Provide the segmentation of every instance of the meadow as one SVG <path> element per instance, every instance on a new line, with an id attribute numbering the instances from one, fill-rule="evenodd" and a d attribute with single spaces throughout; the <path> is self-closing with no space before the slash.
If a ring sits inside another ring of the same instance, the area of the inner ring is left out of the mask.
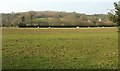
<path id="1" fill-rule="evenodd" d="M 78 29 L 76 28 L 72 29 L 68 28 L 70 29 L 52 29 L 54 28 L 48 29 L 43 29 L 33 28 L 35 29 L 29 28 L 28 29 L 22 28 L 4 28 L 2 31 L 3 35 L 2 40 L 2 68 L 5 69 L 117 69 L 118 67 L 118 33 L 116 28 L 94 28 Z"/>

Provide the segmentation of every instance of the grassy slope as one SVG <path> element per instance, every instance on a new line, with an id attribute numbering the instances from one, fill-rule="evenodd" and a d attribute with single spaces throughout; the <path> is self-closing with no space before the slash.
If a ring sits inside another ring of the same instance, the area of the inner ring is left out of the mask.
<path id="1" fill-rule="evenodd" d="M 3 68 L 27 68 L 51 68 L 79 68 L 77 69 L 86 68 L 110 68 L 117 68 L 117 64 L 118 48 L 118 39 L 116 29 L 112 28 L 113 29 L 106 28 L 108 29 L 102 28 L 104 29 L 3 29 Z"/>

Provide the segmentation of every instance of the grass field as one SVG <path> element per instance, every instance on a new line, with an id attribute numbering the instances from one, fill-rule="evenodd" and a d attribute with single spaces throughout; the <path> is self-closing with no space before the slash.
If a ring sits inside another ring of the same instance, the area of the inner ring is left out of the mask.
<path id="1" fill-rule="evenodd" d="M 16 28 L 12 29 L 4 28 L 3 31 L 3 45 L 2 51 L 3 57 L 2 55 L 3 65 L 3 69 L 48 69 L 48 68 L 51 69 L 116 69 L 118 65 L 118 36 L 117 29 L 115 28 L 99 28 L 90 29 L 92 28 L 86 29 L 22 29 Z"/>

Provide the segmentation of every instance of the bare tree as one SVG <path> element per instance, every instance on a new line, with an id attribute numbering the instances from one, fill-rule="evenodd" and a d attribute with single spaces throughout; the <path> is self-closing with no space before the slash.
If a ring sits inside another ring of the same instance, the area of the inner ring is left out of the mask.
<path id="1" fill-rule="evenodd" d="M 30 21 L 31 21 L 31 25 L 33 25 L 33 18 L 35 14 L 35 12 L 33 11 L 29 11 Z"/>

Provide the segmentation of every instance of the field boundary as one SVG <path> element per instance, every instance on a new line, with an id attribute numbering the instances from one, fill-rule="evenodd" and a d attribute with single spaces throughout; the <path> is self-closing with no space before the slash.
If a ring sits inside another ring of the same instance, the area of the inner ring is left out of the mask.
<path id="1" fill-rule="evenodd" d="M 72 28 L 59 28 L 51 27 L 53 28 L 50 27 L 46 28 L 48 27 L 44 28 L 25 28 L 13 27 L 2 27 L 2 29 L 8 28 L 11 29 L 107 29 L 114 28 L 118 29 L 115 27 L 82 27 L 76 28 L 78 27 Z"/>

